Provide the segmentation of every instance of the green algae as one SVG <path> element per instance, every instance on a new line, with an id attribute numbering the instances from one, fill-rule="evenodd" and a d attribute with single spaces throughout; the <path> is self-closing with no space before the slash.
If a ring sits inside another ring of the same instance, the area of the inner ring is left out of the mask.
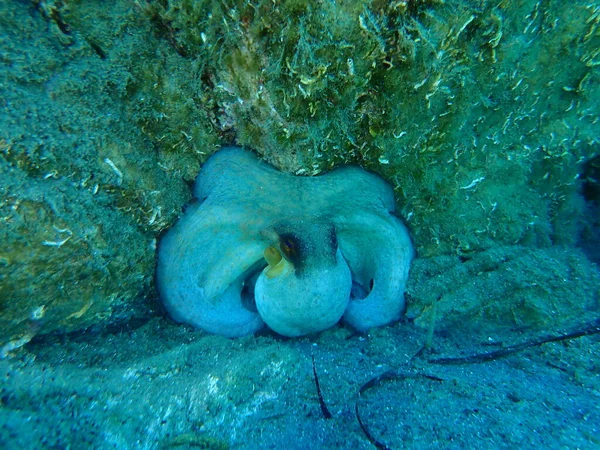
<path id="1" fill-rule="evenodd" d="M 539 245 L 575 243 L 580 224 L 576 218 L 583 206 L 578 194 L 582 164 L 599 152 L 594 130 L 598 111 L 597 33 L 598 9 L 587 2 L 474 2 L 452 1 L 383 2 L 235 1 L 220 3 L 164 0 L 150 3 L 146 11 L 177 50 L 188 59 L 204 61 L 203 75 L 213 88 L 213 101 L 219 106 L 221 131 L 233 126 L 237 143 L 249 146 L 283 170 L 305 175 L 320 173 L 342 163 L 355 163 L 377 172 L 393 182 L 404 217 L 409 221 L 420 255 L 473 252 L 501 243 Z"/>
<path id="2" fill-rule="evenodd" d="M 216 450 L 227 450 L 229 447 L 224 441 L 208 436 L 202 434 L 186 433 L 170 439 L 166 439 L 161 445 L 160 449 L 193 449 Z"/>
<path id="3" fill-rule="evenodd" d="M 107 11 L 103 2 L 79 4 L 60 2 L 39 3 L 36 7 L 15 2 L 3 5 L 1 45 L 3 62 L 11 69 L 0 71 L 3 113 L 0 117 L 0 190 L 0 345 L 3 355 L 26 342 L 38 333 L 79 329 L 102 322 L 147 315 L 152 309 L 146 299 L 152 292 L 156 235 L 173 221 L 190 195 L 184 179 L 193 179 L 199 167 L 200 158 L 187 150 L 188 157 L 179 157 L 176 150 L 157 147 L 141 121 L 147 116 L 140 102 L 131 102 L 133 81 L 137 78 L 132 61 L 136 52 L 142 55 L 154 52 L 161 44 L 140 33 L 145 24 L 126 3 L 116 3 Z M 153 60 L 141 58 L 138 63 L 153 64 L 155 74 L 167 73 Z M 134 121 L 132 109 L 141 108 Z"/>

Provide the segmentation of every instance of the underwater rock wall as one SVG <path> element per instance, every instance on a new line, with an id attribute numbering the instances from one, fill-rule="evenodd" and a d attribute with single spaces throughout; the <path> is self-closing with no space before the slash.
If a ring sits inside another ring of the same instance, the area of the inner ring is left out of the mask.
<path id="1" fill-rule="evenodd" d="M 571 244 L 577 239 L 582 202 L 578 194 L 582 164 L 600 152 L 597 140 L 599 17 L 598 7 L 587 1 L 409 1 L 317 2 L 305 0 L 208 2 L 165 0 L 149 3 L 150 16 L 165 29 L 164 35 L 185 59 L 207 59 L 202 78 L 213 90 L 221 131 L 235 130 L 237 143 L 256 149 L 279 168 L 299 174 L 317 174 L 341 163 L 356 163 L 381 174 L 394 184 L 401 211 L 407 220 L 421 256 L 479 251 L 498 243 L 534 245 Z"/>
<path id="2" fill-rule="evenodd" d="M 202 162 L 222 144 L 238 143 L 254 149 L 280 169 L 301 175 L 315 175 L 340 164 L 355 163 L 382 175 L 394 185 L 400 211 L 410 229 L 420 258 L 457 254 L 459 261 L 499 245 L 545 246 L 574 244 L 584 223 L 585 199 L 579 193 L 583 176 L 586 163 L 600 153 L 597 139 L 600 8 L 588 1 L 410 1 L 318 2 L 306 0 L 212 2 L 208 0 L 98 1 L 37 0 L 30 2 L 6 2 L 2 5 L 0 44 L 5 70 L 1 70 L 0 203 L 0 330 L 0 341 L 16 347 L 35 334 L 57 330 L 66 331 L 147 312 L 155 259 L 154 246 L 159 233 L 171 225 L 190 196 L 186 183 L 194 179 Z"/>
<path id="3" fill-rule="evenodd" d="M 147 315 L 155 263 L 156 235 L 175 219 L 190 195 L 184 179 L 193 179 L 200 167 L 200 156 L 183 144 L 164 147 L 156 145 L 159 116 L 155 103 L 161 99 L 139 76 L 141 70 L 154 73 L 156 83 L 167 77 L 176 85 L 178 77 L 168 73 L 170 47 L 155 39 L 148 23 L 129 2 L 77 2 L 75 7 L 66 2 L 3 2 L 0 18 L 0 51 L 3 67 L 0 71 L 0 253 L 0 346 L 3 354 L 27 342 L 37 333 L 75 330 L 104 321 Z M 217 140 L 201 139 L 204 150 Z M 185 118 L 203 124 L 196 114 L 188 114 Z M 145 103 L 135 93 L 145 88 Z M 186 113 L 184 101 L 180 102 L 182 113 Z"/>

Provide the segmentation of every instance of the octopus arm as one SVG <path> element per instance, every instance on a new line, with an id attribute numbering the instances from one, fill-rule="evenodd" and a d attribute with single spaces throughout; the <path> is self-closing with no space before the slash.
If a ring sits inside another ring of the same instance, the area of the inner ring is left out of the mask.
<path id="1" fill-rule="evenodd" d="M 348 217 L 341 217 L 336 220 L 336 227 L 340 249 L 350 268 L 354 283 L 361 287 L 355 291 L 364 294 L 351 298 L 344 314 L 344 321 L 359 331 L 364 332 L 370 328 L 385 325 L 397 320 L 401 317 L 405 307 L 404 292 L 410 264 L 414 253 L 412 244 L 406 228 L 398 218 L 386 212 L 381 214 L 373 213 L 358 214 Z"/>
<path id="2" fill-rule="evenodd" d="M 161 242 L 157 270 L 157 285 L 166 309 L 176 321 L 185 322 L 211 333 L 233 337 L 252 334 L 263 326 L 263 322 L 253 305 L 253 288 L 248 281 L 265 266 L 262 256 L 265 245 L 250 226 L 245 229 L 239 226 L 239 217 L 206 202 L 196 208 L 190 208 L 178 222 L 165 236 Z"/>

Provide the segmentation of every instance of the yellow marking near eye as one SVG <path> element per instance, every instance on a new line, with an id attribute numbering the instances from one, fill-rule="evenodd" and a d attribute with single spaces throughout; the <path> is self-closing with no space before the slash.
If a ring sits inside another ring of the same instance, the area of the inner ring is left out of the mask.
<path id="1" fill-rule="evenodd" d="M 265 275 L 269 278 L 274 278 L 280 275 L 283 271 L 287 263 L 287 262 L 282 256 L 280 252 L 274 246 L 270 246 L 265 249 L 264 254 L 265 259 L 269 265 L 265 271 Z"/>
<path id="2" fill-rule="evenodd" d="M 270 246 L 265 249 L 264 253 L 264 257 L 267 262 L 270 266 L 275 266 L 281 261 L 282 257 L 281 253 L 274 247 Z"/>

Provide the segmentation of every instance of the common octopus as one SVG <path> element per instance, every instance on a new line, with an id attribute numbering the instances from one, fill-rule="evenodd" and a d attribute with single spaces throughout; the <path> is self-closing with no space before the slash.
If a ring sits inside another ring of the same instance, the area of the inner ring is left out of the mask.
<path id="1" fill-rule="evenodd" d="M 232 337 L 252 334 L 266 325 L 279 334 L 292 337 L 318 332 L 334 326 L 340 319 L 360 332 L 398 320 L 404 311 L 404 290 L 414 252 L 407 229 L 394 214 L 395 204 L 392 187 L 378 176 L 358 167 L 346 166 L 317 177 L 301 177 L 283 173 L 259 159 L 251 152 L 238 147 L 229 147 L 219 151 L 206 162 L 193 188 L 196 199 L 160 242 L 158 251 L 157 284 L 163 305 L 175 321 L 190 324 L 211 333 Z"/>

